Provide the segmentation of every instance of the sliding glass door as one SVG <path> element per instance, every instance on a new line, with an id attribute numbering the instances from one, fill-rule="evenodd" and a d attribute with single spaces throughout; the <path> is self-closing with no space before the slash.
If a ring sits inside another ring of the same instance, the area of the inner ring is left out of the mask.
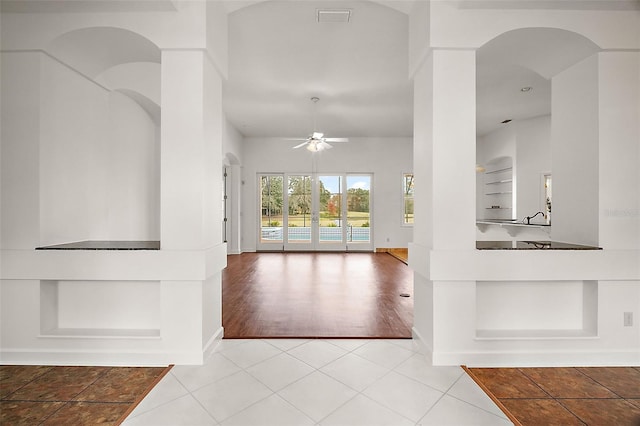
<path id="1" fill-rule="evenodd" d="M 286 223 L 287 225 L 287 238 L 283 248 L 288 251 L 303 250 L 313 250 L 314 232 L 314 224 L 318 217 L 313 213 L 314 209 L 312 178 L 310 175 L 288 175 L 286 180 L 287 182 L 287 194 L 285 202 L 287 209 Z"/>
<path id="2" fill-rule="evenodd" d="M 372 175 L 363 175 L 348 174 L 346 177 L 347 188 L 346 195 L 346 201 L 347 231 L 346 240 L 348 250 L 369 250 L 373 249 L 371 230 L 372 217 L 371 216 L 371 187 Z"/>
<path id="3" fill-rule="evenodd" d="M 337 251 L 354 250 L 369 251 L 373 249 L 371 231 L 371 175 L 367 174 L 264 174 L 259 176 L 260 188 L 260 227 L 257 250 L 286 250 Z"/>
<path id="4" fill-rule="evenodd" d="M 284 205 L 283 188 L 284 176 L 281 174 L 267 174 L 259 176 L 260 199 L 259 202 L 259 227 L 257 245 L 258 250 L 282 250 L 284 234 L 283 230 L 284 212 Z"/>

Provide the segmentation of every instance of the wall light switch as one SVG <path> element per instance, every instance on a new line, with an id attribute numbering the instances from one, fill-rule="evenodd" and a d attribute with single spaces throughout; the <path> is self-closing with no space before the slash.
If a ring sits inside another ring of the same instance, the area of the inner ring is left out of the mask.
<path id="1" fill-rule="evenodd" d="M 625 327 L 629 327 L 633 326 L 633 312 L 624 312 L 624 325 Z"/>

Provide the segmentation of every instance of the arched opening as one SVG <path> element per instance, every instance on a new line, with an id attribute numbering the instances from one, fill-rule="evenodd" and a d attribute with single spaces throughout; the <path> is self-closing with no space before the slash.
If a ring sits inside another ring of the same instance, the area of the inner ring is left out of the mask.
<path id="1" fill-rule="evenodd" d="M 160 49 L 147 38 L 128 30 L 111 27 L 94 27 L 75 30 L 59 35 L 46 46 L 41 72 L 44 77 L 41 92 L 46 93 L 40 106 L 40 121 L 46 130 L 40 144 L 47 155 L 41 157 L 41 241 L 46 244 L 92 239 L 115 240 L 160 240 Z"/>
<path id="2" fill-rule="evenodd" d="M 558 131 L 552 129 L 552 104 L 556 106 L 566 103 L 565 96 L 559 94 L 558 87 L 562 86 L 555 77 L 569 71 L 601 49 L 586 37 L 570 31 L 552 28 L 524 28 L 506 32 L 489 41 L 477 50 L 476 94 L 477 116 L 477 137 L 476 156 L 482 172 L 477 174 L 477 195 L 476 218 L 480 221 L 487 219 L 494 220 L 520 222 L 523 217 L 542 212 L 538 217 L 541 224 L 549 225 L 551 207 L 544 196 L 546 183 L 558 167 L 566 168 L 566 163 L 555 158 L 552 165 L 554 145 L 560 144 Z M 495 158 L 511 157 L 511 165 L 495 168 Z M 478 239 L 495 238 L 495 234 L 478 232 Z M 558 129 L 557 119 L 553 129 Z M 504 234 L 507 239 L 515 238 Z M 586 97 L 583 102 L 591 102 Z"/>

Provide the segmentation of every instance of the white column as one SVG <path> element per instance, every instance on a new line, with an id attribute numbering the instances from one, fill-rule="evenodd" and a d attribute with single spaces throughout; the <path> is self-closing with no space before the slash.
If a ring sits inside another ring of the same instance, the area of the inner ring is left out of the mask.
<path id="1" fill-rule="evenodd" d="M 433 246 L 435 250 L 466 249 L 475 249 L 475 208 L 476 184 L 475 165 L 476 133 L 475 50 L 436 50 L 433 54 L 433 126 L 432 130 L 433 146 L 433 229 L 434 235 Z"/>
<path id="2" fill-rule="evenodd" d="M 599 155 L 598 148 L 598 96 L 598 56 L 594 55 L 576 64 L 556 75 L 552 79 L 551 157 L 552 161 L 553 191 L 551 240 L 598 246 L 598 197 L 599 193 L 598 170 Z"/>
<path id="3" fill-rule="evenodd" d="M 203 101 L 204 85 L 204 51 L 162 51 L 162 62 L 161 102 L 162 106 L 161 133 L 161 241 L 162 249 L 203 249 L 203 218 L 205 175 L 204 105 Z"/>
<path id="4" fill-rule="evenodd" d="M 476 194 L 475 157 L 476 138 L 475 133 L 475 50 L 434 50 L 417 72 L 414 81 L 414 171 L 416 178 L 414 243 L 411 247 L 410 263 L 415 271 L 414 282 L 414 332 L 423 342 L 427 350 L 437 353 L 446 342 L 444 326 L 468 329 L 473 326 L 474 313 L 471 308 L 453 315 L 451 311 L 457 305 L 449 296 L 462 297 L 472 305 L 475 300 L 475 282 L 469 281 L 451 283 L 432 281 L 430 277 L 430 260 L 432 251 L 475 250 L 475 198 Z M 457 288 L 455 292 L 446 291 L 453 285 Z"/>
<path id="5" fill-rule="evenodd" d="M 168 302 L 163 304 L 162 312 L 163 324 L 179 334 L 182 329 L 189 337 L 188 342 L 183 344 L 191 350 L 198 348 L 204 354 L 211 349 L 214 339 L 220 338 L 222 333 L 221 312 L 221 271 L 226 264 L 226 248 L 222 242 L 222 177 L 220 171 L 222 160 L 222 80 L 205 51 L 201 50 L 171 50 L 162 52 L 161 190 L 161 249 L 169 251 L 193 251 L 192 256 L 198 259 L 202 279 L 197 281 L 189 280 L 162 281 L 162 300 L 180 300 L 171 292 L 182 294 L 182 302 Z"/>
<path id="6" fill-rule="evenodd" d="M 606 249 L 640 250 L 640 67 L 640 52 L 604 52 L 599 54 L 598 76 L 599 122 L 599 156 L 598 175 L 599 187 L 599 245 Z"/>

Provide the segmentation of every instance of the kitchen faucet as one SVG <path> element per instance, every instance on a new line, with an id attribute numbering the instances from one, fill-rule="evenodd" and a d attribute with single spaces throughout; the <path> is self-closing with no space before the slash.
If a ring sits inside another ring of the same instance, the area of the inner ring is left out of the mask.
<path id="1" fill-rule="evenodd" d="M 530 225 L 530 220 L 534 218 L 538 215 L 540 214 L 544 216 L 544 213 L 540 211 L 538 212 L 532 216 L 526 216 L 526 219 L 527 223 L 525 224 Z"/>

